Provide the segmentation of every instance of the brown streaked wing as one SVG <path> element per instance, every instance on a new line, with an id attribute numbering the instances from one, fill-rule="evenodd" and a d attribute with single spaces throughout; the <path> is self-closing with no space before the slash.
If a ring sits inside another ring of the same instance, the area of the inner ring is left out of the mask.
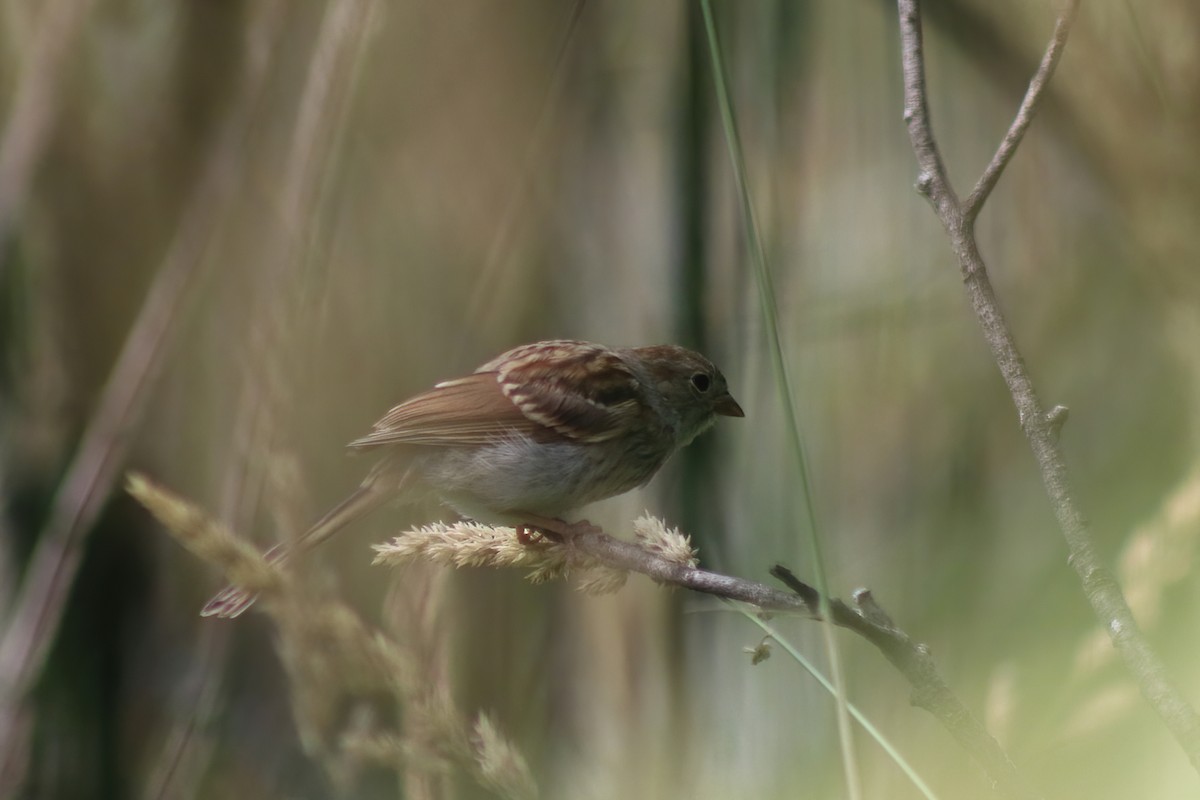
<path id="1" fill-rule="evenodd" d="M 602 346 L 576 341 L 554 341 L 518 348 L 485 366 L 498 371 L 500 389 L 529 419 L 566 437 L 581 442 L 601 442 L 623 434 L 637 419 L 643 406 L 640 387 L 635 376 L 615 352 Z"/>
<path id="2" fill-rule="evenodd" d="M 535 436 L 546 432 L 544 427 L 524 414 L 502 391 L 496 373 L 480 373 L 439 384 L 434 389 L 416 396 L 392 409 L 376 423 L 371 433 L 350 443 L 348 447 L 365 449 L 389 444 L 412 444 L 456 447 L 485 444 L 512 432 L 520 432 Z"/>

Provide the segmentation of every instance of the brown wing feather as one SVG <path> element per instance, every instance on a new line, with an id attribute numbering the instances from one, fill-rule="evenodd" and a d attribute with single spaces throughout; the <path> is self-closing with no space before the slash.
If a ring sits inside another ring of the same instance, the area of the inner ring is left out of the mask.
<path id="1" fill-rule="evenodd" d="M 399 405 L 377 422 L 372 433 L 349 444 L 353 448 L 368 448 L 395 443 L 457 447 L 484 444 L 516 431 L 543 441 L 564 438 L 582 442 L 601 442 L 621 435 L 635 425 L 644 408 L 639 381 L 616 352 L 598 345 L 562 340 L 523 346 L 505 353 L 467 377 L 446 382 Z"/>
<path id="2" fill-rule="evenodd" d="M 482 368 L 497 370 L 502 392 L 530 419 L 567 438 L 583 442 L 600 442 L 619 436 L 627 430 L 639 414 L 641 390 L 634 374 L 615 352 L 602 346 L 583 342 L 563 340 L 535 344 L 513 350 Z"/>
<path id="3" fill-rule="evenodd" d="M 533 435 L 542 427 L 527 417 L 502 392 L 495 373 L 479 373 L 460 379 L 446 382 L 395 407 L 376 423 L 371 434 L 349 443 L 352 448 L 368 448 L 391 444 L 411 444 L 445 446 L 466 446 L 484 444 L 512 432 L 520 432 Z"/>

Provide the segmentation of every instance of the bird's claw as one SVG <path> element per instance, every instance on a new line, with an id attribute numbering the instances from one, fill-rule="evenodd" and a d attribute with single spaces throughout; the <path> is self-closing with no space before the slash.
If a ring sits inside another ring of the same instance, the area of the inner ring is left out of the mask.
<path id="1" fill-rule="evenodd" d="M 570 543 L 576 536 L 595 534 L 601 532 L 601 528 L 585 520 L 569 523 L 559 519 L 543 519 L 533 523 L 524 523 L 516 526 L 516 535 L 519 542 L 523 545 L 530 546 L 548 540 L 557 543 Z"/>

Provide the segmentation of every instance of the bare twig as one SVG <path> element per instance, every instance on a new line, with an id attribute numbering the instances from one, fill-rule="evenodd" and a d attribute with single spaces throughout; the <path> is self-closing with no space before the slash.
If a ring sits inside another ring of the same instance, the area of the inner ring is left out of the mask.
<path id="1" fill-rule="evenodd" d="M 1016 147 L 1049 80 L 1078 5 L 1078 0 L 1069 0 L 1059 16 L 1053 38 L 1010 131 L 966 204 L 960 203 L 949 180 L 933 134 L 927 102 L 919 0 L 898 0 L 904 80 L 904 116 L 919 168 L 917 189 L 930 200 L 950 239 L 964 277 L 965 288 L 984 335 L 1017 408 L 1019 420 L 1039 466 L 1042 479 L 1070 553 L 1069 561 L 1081 580 L 1086 597 L 1145 696 L 1183 748 L 1195 768 L 1200 769 L 1200 717 L 1167 677 L 1164 665 L 1143 636 L 1118 585 L 1097 554 L 1089 526 L 1075 498 L 1057 436 L 1064 415 L 1045 412 L 999 306 L 976 241 L 973 224 L 977 213 Z"/>
<path id="2" fill-rule="evenodd" d="M 1052 37 L 1014 119 L 995 154 L 985 169 L 971 193 L 963 203 L 963 214 L 968 221 L 973 221 L 995 186 L 1005 168 L 1015 152 L 1035 114 L 1046 87 L 1057 65 L 1078 9 L 1079 0 L 1069 0 L 1056 22 Z"/>
<path id="3" fill-rule="evenodd" d="M 461 523 L 454 525 L 435 525 L 404 533 L 388 545 L 378 545 L 376 563 L 400 564 L 419 559 L 457 565 L 533 567 L 531 562 L 542 557 L 558 560 L 559 569 L 538 562 L 535 577 L 550 573 L 561 576 L 570 566 L 592 568 L 599 566 L 646 575 L 660 583 L 753 605 L 763 610 L 795 613 L 819 620 L 822 604 L 819 590 L 803 582 L 781 565 L 770 571 L 792 591 L 782 591 L 768 585 L 699 568 L 692 559 L 610 536 L 597 529 L 581 532 L 565 544 L 543 542 L 535 548 L 519 546 L 511 530 Z M 917 643 L 895 625 L 866 589 L 855 592 L 853 607 L 833 597 L 826 599 L 832 623 L 864 637 L 910 682 L 912 702 L 932 714 L 983 769 L 1000 797 L 1031 800 L 1040 796 L 1026 786 L 1010 758 L 973 713 L 958 699 L 938 670 L 926 646 Z"/>
<path id="4" fill-rule="evenodd" d="M 836 625 L 857 633 L 877 648 L 909 682 L 912 688 L 912 702 L 932 714 L 976 761 L 988 776 L 997 792 L 1003 797 L 1032 799 L 1039 796 L 1026 786 L 1006 752 L 955 694 L 941 675 L 926 646 L 917 643 L 895 625 L 876 603 L 868 590 L 857 590 L 854 608 L 835 598 L 829 598 L 831 621 Z M 747 602 L 765 610 L 798 611 L 816 619 L 821 605 L 818 590 L 802 582 L 786 568 L 776 565 L 770 572 L 794 593 L 784 593 L 763 584 L 679 564 L 648 553 L 639 545 L 614 538 L 602 533 L 592 533 L 576 538 L 575 545 L 589 555 L 626 569 L 647 575 L 659 581 L 722 597 Z"/>
<path id="5" fill-rule="evenodd" d="M 835 600 L 833 608 L 835 624 L 853 631 L 874 645 L 884 656 L 910 683 L 912 703 L 933 715 L 985 772 L 1000 797 L 1030 800 L 1041 796 L 1027 785 L 1008 754 L 982 723 L 955 694 L 939 671 L 926 645 L 916 642 L 894 624 L 867 589 L 859 589 L 853 594 L 854 608 Z M 801 582 L 786 568 L 776 564 L 770 573 L 802 596 L 815 593 L 814 589 Z"/>

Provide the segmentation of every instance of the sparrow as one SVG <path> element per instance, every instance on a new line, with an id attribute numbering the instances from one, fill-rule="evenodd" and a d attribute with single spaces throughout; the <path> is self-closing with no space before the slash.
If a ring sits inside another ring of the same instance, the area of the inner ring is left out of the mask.
<path id="1" fill-rule="evenodd" d="M 268 550 L 267 559 L 278 564 L 297 551 L 309 549 L 394 497 L 429 492 L 463 516 L 487 524 L 514 526 L 524 541 L 529 529 L 563 540 L 587 523 L 567 523 L 563 518 L 583 506 L 645 485 L 674 453 L 712 426 L 718 416 L 744 417 L 721 372 L 703 355 L 679 346 L 610 347 L 578 340 L 549 340 L 521 346 L 505 352 L 464 377 L 444 381 L 392 408 L 366 435 L 349 443 L 350 450 L 378 452 L 382 457 L 356 491 L 322 517 L 297 540 Z M 202 616 L 237 617 L 253 604 L 254 594 L 231 585 L 203 606 Z"/>

